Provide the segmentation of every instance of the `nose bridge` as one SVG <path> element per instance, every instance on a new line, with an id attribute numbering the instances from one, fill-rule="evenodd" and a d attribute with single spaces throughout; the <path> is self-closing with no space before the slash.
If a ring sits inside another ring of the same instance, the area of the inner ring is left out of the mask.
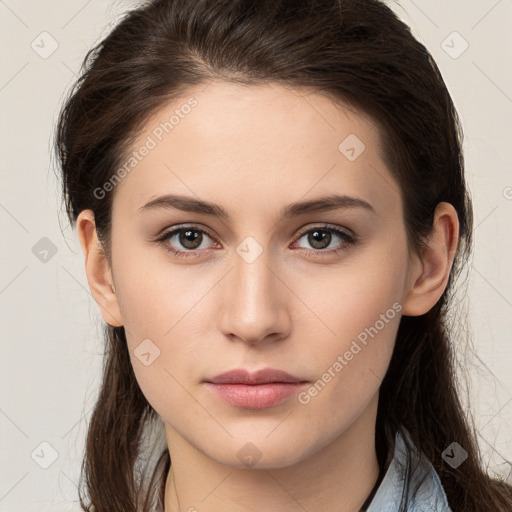
<path id="1" fill-rule="evenodd" d="M 262 310 L 262 306 L 269 305 L 272 300 L 275 283 L 275 276 L 270 270 L 271 259 L 268 251 L 264 251 L 253 261 L 247 260 L 241 257 L 237 263 L 234 275 L 236 282 L 235 286 L 238 291 L 238 303 L 242 304 L 244 308 L 248 309 L 247 314 L 252 310 L 255 315 L 257 309 Z"/>
<path id="2" fill-rule="evenodd" d="M 227 277 L 227 281 L 224 285 L 225 301 L 225 308 L 222 328 L 225 334 L 237 337 L 246 341 L 257 341 L 271 334 L 281 333 L 287 326 L 286 319 L 287 317 L 283 301 L 283 297 L 278 288 L 282 285 L 276 276 L 272 256 L 269 251 L 249 237 L 238 246 L 234 255 L 234 267 Z"/>

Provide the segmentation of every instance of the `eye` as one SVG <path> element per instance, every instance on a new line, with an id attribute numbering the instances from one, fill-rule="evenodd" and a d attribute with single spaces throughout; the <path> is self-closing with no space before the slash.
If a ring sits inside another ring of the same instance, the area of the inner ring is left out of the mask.
<path id="1" fill-rule="evenodd" d="M 194 257 L 199 255 L 197 253 L 209 248 L 204 242 L 207 239 L 213 238 L 206 229 L 193 226 L 180 226 L 164 233 L 155 241 L 162 245 L 168 251 L 180 257 Z M 298 241 L 307 235 L 307 243 L 311 245 L 313 249 L 304 248 L 306 253 L 321 254 L 335 254 L 347 249 L 351 245 L 355 244 L 356 240 L 355 236 L 338 228 L 326 225 L 322 225 L 303 231 L 299 236 Z M 333 238 L 341 240 L 341 244 L 339 243 L 330 248 Z"/>
<path id="2" fill-rule="evenodd" d="M 311 228 L 301 233 L 298 240 L 302 239 L 303 237 L 307 236 L 307 243 L 313 247 L 313 251 L 306 248 L 306 252 L 316 254 L 334 254 L 343 251 L 356 242 L 355 236 L 352 235 L 340 229 L 330 226 L 324 225 Z M 337 238 L 343 242 L 334 245 L 329 248 L 333 239 L 334 234 L 334 240 Z"/>
<path id="3" fill-rule="evenodd" d="M 205 249 L 203 241 L 204 242 L 206 238 L 211 238 L 207 231 L 193 226 L 182 226 L 166 232 L 156 240 L 157 242 L 164 246 L 165 249 L 176 255 L 184 257 L 196 256 L 195 251 Z M 181 251 L 180 248 L 186 249 Z"/>

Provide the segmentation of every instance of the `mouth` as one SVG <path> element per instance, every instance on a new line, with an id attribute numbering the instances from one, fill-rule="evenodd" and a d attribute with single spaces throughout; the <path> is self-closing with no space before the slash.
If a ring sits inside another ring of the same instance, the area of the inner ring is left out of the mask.
<path id="1" fill-rule="evenodd" d="M 248 409 L 261 409 L 270 407 L 280 404 L 298 392 L 308 382 L 283 371 L 270 368 L 251 373 L 243 369 L 231 370 L 204 381 L 207 387 L 216 396 L 225 402 L 233 406 Z"/>

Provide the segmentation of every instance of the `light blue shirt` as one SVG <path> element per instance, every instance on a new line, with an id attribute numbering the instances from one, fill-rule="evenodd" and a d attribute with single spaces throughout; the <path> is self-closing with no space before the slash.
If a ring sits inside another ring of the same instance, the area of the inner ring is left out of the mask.
<path id="1" fill-rule="evenodd" d="M 410 512 L 452 512 L 439 477 L 431 463 L 427 459 L 423 461 L 410 476 L 408 488 L 410 496 L 405 511 Z M 398 431 L 395 438 L 395 448 L 393 458 L 366 512 L 399 512 L 404 484 L 407 449 L 402 436 Z M 412 452 L 412 466 L 418 461 L 418 455 L 415 446 Z M 423 476 L 426 476 L 415 496 L 412 496 L 417 484 Z"/>

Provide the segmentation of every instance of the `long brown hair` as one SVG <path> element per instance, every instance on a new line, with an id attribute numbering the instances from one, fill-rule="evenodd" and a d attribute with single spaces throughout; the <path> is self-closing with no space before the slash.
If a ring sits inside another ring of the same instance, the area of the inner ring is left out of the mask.
<path id="1" fill-rule="evenodd" d="M 461 124 L 440 72 L 431 55 L 389 7 L 377 0 L 152 0 L 127 13 L 108 36 L 86 54 L 81 73 L 61 111 L 57 126 L 55 146 L 62 172 L 65 206 L 72 226 L 81 210 L 90 209 L 94 212 L 97 230 L 110 262 L 111 192 L 100 198 L 94 191 L 114 176 L 142 124 L 162 106 L 191 86 L 215 79 L 247 84 L 278 83 L 293 87 L 312 87 L 371 116 L 381 130 L 384 160 L 400 184 L 404 205 L 404 220 L 411 251 L 419 251 L 432 226 L 435 207 L 441 200 L 453 204 L 461 226 L 459 246 L 446 290 L 436 305 L 425 316 L 402 317 L 390 366 L 380 388 L 376 430 L 376 450 L 382 472 L 397 432 L 406 428 L 419 451 L 430 460 L 439 475 L 453 512 L 503 512 L 512 510 L 512 487 L 486 474 L 479 455 L 475 429 L 460 400 L 456 379 L 452 328 L 449 317 L 453 307 L 453 285 L 468 260 L 471 246 L 472 208 L 465 182 Z M 162 504 L 165 478 L 171 463 L 167 449 L 148 433 L 152 424 L 161 435 L 162 424 L 140 390 L 131 367 L 124 328 L 107 326 L 103 380 L 88 430 L 80 490 L 80 503 L 84 510 L 98 512 L 123 512 L 148 511 L 155 488 Z M 441 452 L 455 440 L 467 451 L 468 457 L 456 470 L 444 461 Z M 143 458 L 152 447 L 158 447 L 156 465 Z"/>

